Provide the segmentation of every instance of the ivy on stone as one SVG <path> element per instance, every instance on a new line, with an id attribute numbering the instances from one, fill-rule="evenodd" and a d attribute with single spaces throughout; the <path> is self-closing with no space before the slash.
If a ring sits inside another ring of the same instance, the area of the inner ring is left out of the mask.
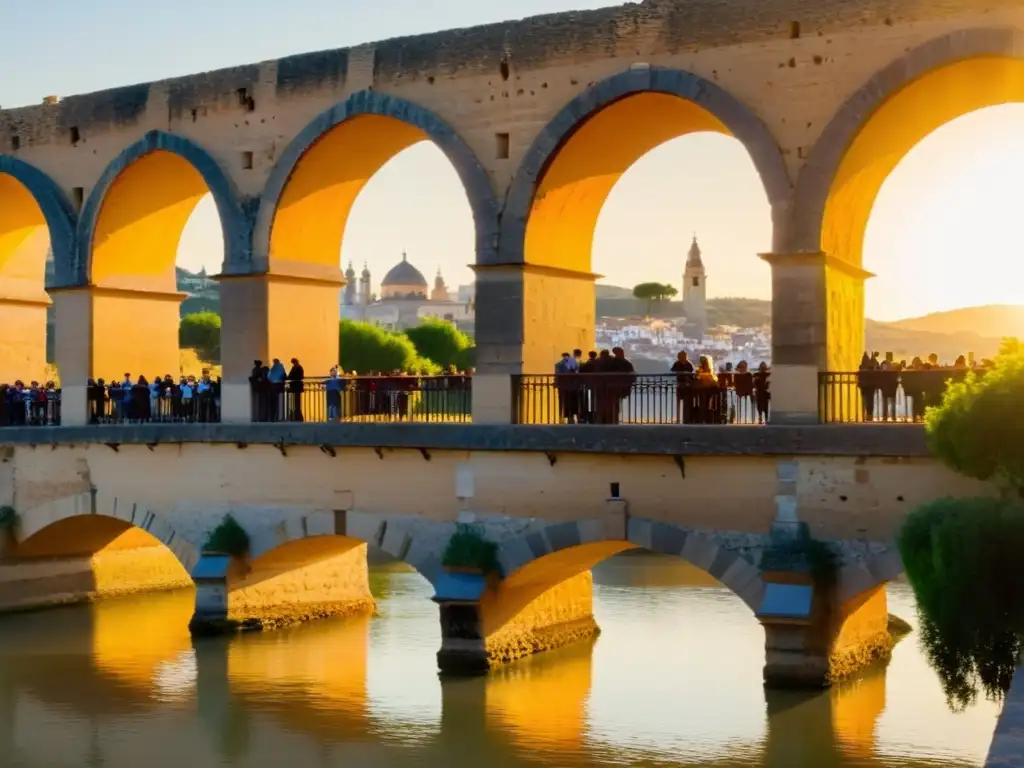
<path id="1" fill-rule="evenodd" d="M 203 552 L 211 554 L 224 554 L 240 558 L 248 555 L 250 548 L 250 541 L 247 533 L 232 515 L 228 514 L 224 517 L 219 525 L 210 532 L 203 546 Z"/>
<path id="2" fill-rule="evenodd" d="M 442 557 L 442 566 L 450 568 L 464 568 L 477 569 L 486 574 L 498 571 L 497 552 L 498 548 L 496 543 L 486 538 L 480 528 L 476 525 L 460 523 L 456 525 L 456 530 L 448 542 Z"/>
<path id="3" fill-rule="evenodd" d="M 9 533 L 14 533 L 20 522 L 20 517 L 14 508 L 8 505 L 0 507 L 0 532 Z"/>

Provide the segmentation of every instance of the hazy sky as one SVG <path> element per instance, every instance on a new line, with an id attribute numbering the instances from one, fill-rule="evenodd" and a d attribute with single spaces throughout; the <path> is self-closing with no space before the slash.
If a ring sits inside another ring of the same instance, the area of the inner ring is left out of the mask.
<path id="1" fill-rule="evenodd" d="M 97 0 L 91 3 L 39 0 L 3 5 L 5 40 L 0 52 L 0 105 L 36 104 L 46 94 L 67 95 L 262 60 L 290 54 L 546 12 L 608 5 L 604 0 L 383 0 L 374 4 L 359 0 L 176 0 L 166 11 L 144 10 L 126 0 Z M 1016 208 L 1024 167 L 1024 105 L 1013 105 L 976 112 L 944 127 L 916 147 L 885 183 L 868 227 L 864 267 L 880 275 L 868 283 L 868 316 L 886 320 L 963 306 L 992 303 L 1024 303 L 1024 260 L 1020 255 L 1024 218 Z M 770 297 L 769 270 L 755 255 L 771 246 L 768 207 L 755 169 L 740 143 L 720 135 L 697 134 L 660 146 L 635 164 L 612 192 L 599 222 L 594 245 L 594 270 L 620 286 L 653 279 L 678 284 L 691 235 L 696 232 L 703 248 L 710 296 Z M 440 266 L 450 286 L 470 281 L 473 239 L 471 214 L 457 176 L 438 149 L 422 143 L 397 156 L 370 182 L 353 211 L 343 248 L 343 261 L 367 262 L 377 281 L 405 250 L 429 280 Z M 199 207 L 182 238 L 179 264 L 218 272 L 222 246 L 214 207 L 207 201 Z"/>

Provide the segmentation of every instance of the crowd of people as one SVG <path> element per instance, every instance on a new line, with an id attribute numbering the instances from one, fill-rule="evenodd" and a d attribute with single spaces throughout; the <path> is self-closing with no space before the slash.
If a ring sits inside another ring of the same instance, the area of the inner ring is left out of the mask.
<path id="1" fill-rule="evenodd" d="M 928 407 L 940 405 L 948 381 L 961 379 L 971 371 L 982 373 L 994 365 L 992 360 L 975 361 L 972 356 L 961 355 L 951 364 L 942 363 L 934 352 L 926 358 L 914 357 L 908 365 L 906 360 L 895 360 L 893 353 L 887 352 L 883 358 L 878 352 L 865 352 L 862 357 L 856 379 L 865 421 L 920 420 Z"/>
<path id="2" fill-rule="evenodd" d="M 134 382 L 130 373 L 125 373 L 121 380 L 89 379 L 87 385 L 88 419 L 90 423 L 199 422 L 220 422 L 221 380 L 212 378 L 208 369 L 203 369 L 200 377 L 182 375 L 176 380 L 172 375 L 156 376 L 151 380 L 141 374 Z"/>
<path id="3" fill-rule="evenodd" d="M 554 366 L 554 389 L 557 394 L 557 420 L 569 424 L 664 423 L 702 424 L 765 423 L 768 419 L 771 399 L 769 366 L 763 361 L 753 370 L 745 360 L 716 369 L 710 356 L 701 355 L 695 364 L 683 350 L 666 374 L 639 375 L 621 347 L 610 350 L 564 353 Z M 459 372 L 450 367 L 437 377 L 399 371 L 359 374 L 334 367 L 327 378 L 308 380 L 299 359 L 293 358 L 289 369 L 276 357 L 269 366 L 255 360 L 250 378 L 254 421 L 407 420 L 415 409 L 418 416 L 445 418 L 469 418 L 473 371 Z M 121 380 L 88 379 L 87 390 L 89 423 L 220 422 L 222 381 L 205 368 L 200 376 L 156 376 L 151 380 L 126 373 Z M 939 404 L 949 380 L 991 368 L 995 363 L 962 355 L 951 364 L 940 363 L 937 354 L 897 361 L 892 353 L 864 353 L 852 383 L 858 393 L 863 420 L 921 420 L 927 407 Z M 61 391 L 54 381 L 0 384 L 0 426 L 47 426 L 61 423 Z M 841 379 L 831 389 L 849 384 L 850 374 Z M 828 397 L 845 401 L 847 396 L 835 391 Z"/>
<path id="4" fill-rule="evenodd" d="M 745 360 L 734 366 L 729 362 L 717 371 L 711 358 L 702 354 L 695 365 L 685 351 L 680 352 L 667 374 L 639 375 L 621 347 L 589 352 L 585 361 L 581 349 L 563 353 L 555 365 L 554 382 L 558 397 L 558 415 L 561 423 L 580 424 L 613 424 L 622 423 L 624 406 L 628 421 L 641 422 L 655 421 L 694 424 L 719 424 L 739 421 L 765 423 L 768 417 L 770 400 L 769 367 L 764 361 L 753 371 Z M 674 407 L 665 412 L 665 399 L 674 389 Z"/>
<path id="5" fill-rule="evenodd" d="M 56 425 L 60 423 L 60 391 L 52 380 L 41 384 L 33 379 L 27 387 L 22 380 L 17 380 L 12 385 L 0 384 L 0 426 L 39 426 Z"/>
<path id="6" fill-rule="evenodd" d="M 410 419 L 415 402 L 417 413 L 425 418 L 438 417 L 469 418 L 472 371 L 460 372 L 449 366 L 442 375 L 428 376 L 398 370 L 387 373 L 376 371 L 361 375 L 354 371 L 345 373 L 338 366 L 332 367 L 327 378 L 307 380 L 302 365 L 293 357 L 289 370 L 276 358 L 269 367 L 261 361 L 255 361 L 250 380 L 253 396 L 254 421 L 338 421 L 343 419 L 395 421 Z"/>

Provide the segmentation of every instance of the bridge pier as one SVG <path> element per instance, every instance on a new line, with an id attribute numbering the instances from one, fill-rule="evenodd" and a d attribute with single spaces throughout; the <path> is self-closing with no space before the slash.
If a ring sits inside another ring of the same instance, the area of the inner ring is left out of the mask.
<path id="1" fill-rule="evenodd" d="M 758 616 L 764 628 L 766 657 L 764 671 L 765 686 L 773 688 L 824 688 L 889 655 L 895 642 L 890 630 L 885 585 L 880 585 L 845 602 L 840 602 L 837 589 L 831 585 L 815 584 L 811 577 L 792 573 L 765 573 L 766 591 Z"/>
<path id="2" fill-rule="evenodd" d="M 255 360 L 261 360 L 268 366 L 276 356 L 289 368 L 291 357 L 299 359 L 309 377 L 326 376 L 331 367 L 337 364 L 339 351 L 337 330 L 340 292 L 345 283 L 338 268 L 318 269 L 310 265 L 298 272 L 298 266 L 288 272 L 280 265 L 273 265 L 273 274 L 219 275 L 223 321 L 221 340 L 223 370 L 222 383 L 222 421 L 232 423 L 246 423 L 254 420 L 249 378 Z"/>
<path id="3" fill-rule="evenodd" d="M 437 656 L 440 672 L 461 675 L 484 674 L 494 668 L 540 652 L 556 649 L 597 635 L 600 631 L 593 615 L 593 580 L 589 570 L 552 585 L 487 583 L 479 576 L 446 578 L 439 586 L 435 601 L 439 602 L 443 644 Z"/>
<path id="4" fill-rule="evenodd" d="M 196 608 L 189 627 L 194 634 L 214 634 L 248 630 L 264 630 L 326 617 L 372 613 L 376 606 L 369 587 L 366 543 L 345 537 L 325 535 L 296 540 L 278 547 L 250 561 L 219 554 L 204 554 L 191 574 L 196 586 Z"/>

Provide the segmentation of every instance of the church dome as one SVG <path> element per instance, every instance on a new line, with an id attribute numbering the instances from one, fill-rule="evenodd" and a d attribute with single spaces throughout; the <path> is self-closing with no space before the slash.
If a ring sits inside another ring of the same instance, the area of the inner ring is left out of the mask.
<path id="1" fill-rule="evenodd" d="M 422 273 L 407 260 L 407 256 L 403 251 L 402 261 L 390 269 L 386 274 L 381 284 L 382 288 L 391 287 L 414 288 L 426 289 L 428 284 Z"/>

